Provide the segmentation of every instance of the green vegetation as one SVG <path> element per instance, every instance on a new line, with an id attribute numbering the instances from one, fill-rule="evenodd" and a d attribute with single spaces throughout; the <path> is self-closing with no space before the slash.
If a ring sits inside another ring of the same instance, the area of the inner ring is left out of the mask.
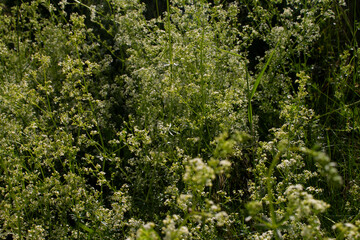
<path id="1" fill-rule="evenodd" d="M 7 0 L 0 4 L 0 239 L 306 239 L 360 239 L 360 138 L 360 50 L 358 46 L 360 38 L 359 4 L 357 0 L 213 0 L 156 0 L 145 3 L 135 0 Z"/>

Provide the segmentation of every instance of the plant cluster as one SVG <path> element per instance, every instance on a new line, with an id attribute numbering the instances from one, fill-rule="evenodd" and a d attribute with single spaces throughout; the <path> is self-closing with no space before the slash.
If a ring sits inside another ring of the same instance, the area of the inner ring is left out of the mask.
<path id="1" fill-rule="evenodd" d="M 155 1 L 155 5 L 144 4 L 137 0 L 26 0 L 14 2 L 6 1 L 0 5 L 0 179 L 0 238 L 9 239 L 285 239 L 356 239 L 360 237 L 359 210 L 360 185 L 358 157 L 359 149 L 359 33 L 360 23 L 357 19 L 356 0 L 340 1 L 318 0 L 246 0 L 230 1 L 180 0 Z"/>

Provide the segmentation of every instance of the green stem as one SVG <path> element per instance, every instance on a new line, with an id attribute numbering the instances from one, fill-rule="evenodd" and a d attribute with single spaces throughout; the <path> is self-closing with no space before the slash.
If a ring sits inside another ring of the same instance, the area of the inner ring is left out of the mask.
<path id="1" fill-rule="evenodd" d="M 273 203 L 273 199 L 272 186 L 271 178 L 273 174 L 275 168 L 280 159 L 280 157 L 282 153 L 282 151 L 279 151 L 275 156 L 269 168 L 267 175 L 267 188 L 268 198 L 269 204 L 270 214 L 272 225 L 273 230 L 276 230 L 277 226 L 277 222 L 275 210 Z M 275 237 L 277 238 L 277 236 L 275 233 Z"/>
<path id="2" fill-rule="evenodd" d="M 170 76 L 170 84 L 172 87 L 173 83 L 173 51 L 172 40 L 171 31 L 170 6 L 169 0 L 167 0 L 167 16 L 168 34 L 168 38 L 169 58 Z M 173 100 L 172 95 L 170 101 L 169 118 L 170 122 L 172 122 L 173 112 L 172 114 L 173 106 Z"/>

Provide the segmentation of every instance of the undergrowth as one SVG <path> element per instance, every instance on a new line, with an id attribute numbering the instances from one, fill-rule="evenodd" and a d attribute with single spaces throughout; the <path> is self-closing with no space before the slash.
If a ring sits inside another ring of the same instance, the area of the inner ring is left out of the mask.
<path id="1" fill-rule="evenodd" d="M 340 1 L 317 0 L 227 1 L 159 0 L 145 4 L 135 0 L 80 1 L 26 0 L 20 1 L 5 1 L 0 4 L 0 161 L 0 236 L 4 239 L 354 239 L 360 238 L 359 199 L 360 195 L 359 168 L 359 56 L 359 6 L 356 0 Z"/>

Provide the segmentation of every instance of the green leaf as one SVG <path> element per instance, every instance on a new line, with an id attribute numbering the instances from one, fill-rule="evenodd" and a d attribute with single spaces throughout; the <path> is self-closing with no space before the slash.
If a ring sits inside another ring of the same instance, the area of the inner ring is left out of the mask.
<path id="1" fill-rule="evenodd" d="M 263 76 L 267 68 L 270 63 L 270 61 L 271 61 L 276 50 L 279 44 L 279 40 L 277 44 L 276 44 L 275 48 L 270 55 L 270 56 L 265 65 L 262 69 L 260 73 L 256 79 L 254 86 L 249 97 L 249 101 L 250 100 L 252 99 Z"/>
<path id="2" fill-rule="evenodd" d="M 78 226 L 85 231 L 89 232 L 91 234 L 95 233 L 94 232 L 94 230 L 81 223 L 78 223 Z"/>

